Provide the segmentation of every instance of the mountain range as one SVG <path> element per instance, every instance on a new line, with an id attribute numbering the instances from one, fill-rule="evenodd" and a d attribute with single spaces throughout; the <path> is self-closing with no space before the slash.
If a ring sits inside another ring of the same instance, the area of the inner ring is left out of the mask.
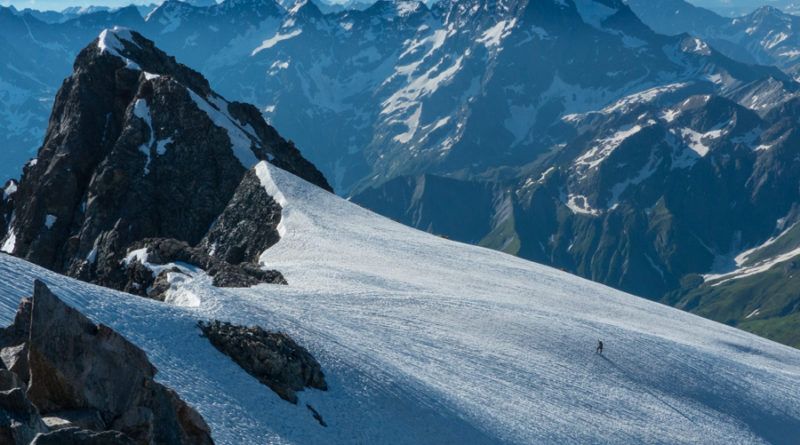
<path id="1" fill-rule="evenodd" d="M 765 5 L 775 7 L 790 13 L 795 14 L 800 10 L 800 4 L 795 0 L 700 0 L 692 0 L 692 4 L 700 7 L 709 9 L 720 15 L 733 18 L 749 14 L 760 7 Z"/>
<path id="2" fill-rule="evenodd" d="M 772 6 L 764 6 L 748 14 L 732 19 L 722 17 L 708 10 L 696 7 L 682 0 L 663 0 L 656 2 L 649 2 L 637 0 L 628 0 L 627 3 L 648 26 L 660 33 L 669 34 L 687 33 L 700 38 L 719 50 L 727 56 L 745 63 L 777 66 L 795 79 L 798 75 L 798 64 L 800 64 L 800 36 L 796 35 L 793 29 L 800 24 L 800 17 L 792 15 Z"/>
<path id="3" fill-rule="evenodd" d="M 15 444 L 65 443 L 66 438 L 91 443 L 463 443 L 696 443 L 792 443 L 800 432 L 796 389 L 800 380 L 800 351 L 751 334 L 504 253 L 448 240 L 399 224 L 333 194 L 324 176 L 293 143 L 283 138 L 254 105 L 225 99 L 203 75 L 181 63 L 135 30 L 117 27 L 102 30 L 79 53 L 55 97 L 45 140 L 19 180 L 6 183 L 1 200 L 0 253 L 0 320 L 12 325 L 0 331 L 0 386 L 13 388 L 0 391 L 0 437 Z M 705 188 L 709 166 L 747 167 L 752 144 L 770 142 L 778 130 L 758 126 L 773 122 L 736 102 L 754 89 L 789 92 L 793 83 L 778 70 L 750 69 L 716 54 L 695 39 L 656 37 L 657 43 L 679 42 L 676 66 L 700 66 L 724 81 L 651 88 L 598 110 L 564 115 L 552 134 L 576 133 L 575 140 L 553 152 L 551 166 L 514 198 L 491 204 L 497 220 L 519 215 L 518 202 L 549 202 L 574 227 L 638 217 L 634 192 L 617 186 L 605 195 L 607 167 L 625 169 L 614 155 L 621 154 L 638 169 L 635 147 L 645 147 L 647 174 L 634 177 L 664 196 L 645 214 L 667 238 L 683 227 L 668 213 L 677 203 L 656 181 L 673 179 L 676 170 L 690 170 Z M 410 199 L 438 205 L 450 196 L 432 196 L 428 191 L 459 187 L 475 196 L 511 196 L 498 175 L 493 181 L 422 174 L 397 177 L 415 189 Z M 761 260 L 779 258 L 794 234 L 788 218 L 780 228 L 786 234 L 732 261 L 742 261 L 742 273 L 704 277 L 723 286 L 758 276 Z M 730 112 L 732 120 L 697 137 L 686 137 L 686 128 L 699 128 Z M 632 241 L 637 225 L 607 232 Z M 792 146 L 777 144 L 754 152 L 783 153 Z M 566 202 L 551 195 L 566 180 Z M 774 185 L 768 177 L 757 193 L 767 193 Z M 290 383 L 270 376 L 292 372 Z M 739 145 L 713 141 L 742 137 Z M 701 63 L 706 56 L 717 62 L 714 69 Z M 594 140 L 601 131 L 614 132 L 610 138 Z M 686 94 L 679 108 L 669 103 Z M 530 240 L 516 240 L 522 250 Z"/>
<path id="4" fill-rule="evenodd" d="M 401 222 L 457 240 L 480 244 L 548 264 L 638 295 L 668 303 L 796 345 L 800 344 L 794 327 L 799 307 L 792 285 L 798 173 L 793 124 L 797 120 L 798 86 L 791 58 L 779 55 L 793 50 L 790 36 L 772 46 L 760 43 L 783 32 L 761 10 L 733 25 L 745 36 L 738 40 L 706 39 L 696 34 L 663 35 L 636 1 L 601 0 L 491 1 L 440 1 L 430 6 L 414 1 L 380 1 L 365 9 L 325 13 L 310 0 L 285 7 L 271 0 L 230 0 L 205 7 L 169 0 L 143 18 L 135 8 L 87 14 L 61 23 L 44 23 L 30 16 L 0 11 L 9 63 L 0 72 L 8 101 L 4 102 L 5 166 L 17 169 L 40 143 L 50 97 L 70 70 L 66 62 L 104 27 L 120 24 L 137 30 L 185 64 L 198 68 L 223 96 L 251 103 L 317 166 L 338 193 Z M 765 280 L 769 273 L 771 288 L 745 283 Z M 713 279 L 724 274 L 724 284 L 714 286 Z M 716 34 L 734 34 L 723 26 Z M 38 61 L 53 60 L 44 70 Z"/>

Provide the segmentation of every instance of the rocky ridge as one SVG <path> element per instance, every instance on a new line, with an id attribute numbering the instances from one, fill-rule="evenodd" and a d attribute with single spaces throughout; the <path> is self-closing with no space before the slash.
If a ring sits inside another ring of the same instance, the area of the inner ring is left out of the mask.
<path id="1" fill-rule="evenodd" d="M 22 301 L 12 325 L 0 331 L 0 441 L 5 444 L 95 444 L 99 445 L 190 444 L 213 444 L 208 426 L 199 414 L 173 391 L 154 380 L 156 371 L 144 352 L 107 326 L 94 324 L 79 312 L 63 303 L 38 279 L 34 284 L 33 296 Z"/>
<path id="2" fill-rule="evenodd" d="M 284 333 L 265 331 L 257 325 L 249 328 L 215 320 L 208 323 L 197 323 L 204 335 L 221 352 L 229 356 L 247 372 L 269 387 L 282 398 L 292 403 L 297 403 L 296 391 L 300 391 L 307 387 L 323 390 L 327 390 L 327 385 L 320 365 L 309 352 Z M 313 408 L 309 407 L 317 419 L 319 415 Z M 320 417 L 319 422 L 324 425 Z"/>
<path id="3" fill-rule="evenodd" d="M 173 242 L 154 241 L 145 247 L 153 253 L 168 244 L 171 251 L 160 257 L 191 259 L 189 263 L 211 271 L 219 285 L 248 285 L 258 282 L 286 283 L 279 273 L 258 271 L 258 254 L 277 241 L 281 206 L 268 196 L 249 167 L 265 159 L 330 191 L 326 179 L 266 122 L 252 105 L 227 101 L 215 93 L 200 74 L 176 62 L 135 31 L 116 29 L 105 31 L 76 57 L 74 73 L 65 81 L 56 98 L 47 135 L 36 160 L 26 166 L 14 194 L 6 187 L 3 204 L 8 227 L 1 243 L 4 251 L 76 278 L 144 295 L 149 292 L 141 271 L 122 261 L 130 249 L 143 247 L 144 239 L 156 238 Z"/>

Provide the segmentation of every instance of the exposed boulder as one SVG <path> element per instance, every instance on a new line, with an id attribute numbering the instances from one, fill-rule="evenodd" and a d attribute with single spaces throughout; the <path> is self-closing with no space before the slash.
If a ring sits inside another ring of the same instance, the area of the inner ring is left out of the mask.
<path id="1" fill-rule="evenodd" d="M 213 91 L 200 74 L 180 64 L 135 31 L 117 29 L 105 31 L 76 57 L 73 74 L 65 80 L 57 95 L 47 133 L 36 161 L 26 165 L 19 183 L 8 183 L 0 208 L 2 218 L 0 247 L 15 255 L 55 271 L 90 282 L 143 295 L 147 287 L 133 290 L 132 283 L 154 280 L 146 269 L 121 270 L 120 261 L 133 244 L 149 238 L 172 239 L 190 246 L 217 246 L 220 260 L 236 263 L 255 260 L 259 253 L 278 240 L 276 228 L 281 209 L 247 170 L 259 161 L 269 161 L 324 188 L 331 189 L 319 171 L 273 129 L 253 106 L 227 101 Z M 242 283 L 269 282 L 276 274 L 254 270 L 258 268 L 235 269 L 213 262 L 218 283 Z M 208 243 L 203 240 L 216 220 L 222 224 Z M 241 225 L 240 229 L 224 235 L 219 231 Z M 244 245 L 245 237 L 253 241 Z"/>
<path id="2" fill-rule="evenodd" d="M 25 373 L 29 376 L 26 380 L 0 378 L 16 388 L 0 393 L 0 414 L 17 420 L 7 423 L 18 430 L 4 429 L 0 419 L 0 439 L 16 434 L 13 441 L 0 443 L 29 444 L 36 433 L 52 431 L 36 438 L 35 444 L 213 444 L 209 428 L 200 415 L 173 391 L 154 380 L 156 371 L 144 352 L 107 326 L 94 324 L 79 312 L 63 303 L 38 279 L 34 284 L 34 296 L 21 302 L 14 324 L 0 332 L 0 338 L 7 342 L 20 338 L 20 331 L 28 327 L 27 335 L 22 335 L 27 356 Z"/>
<path id="3" fill-rule="evenodd" d="M 292 403 L 297 403 L 296 391 L 301 391 L 306 387 L 327 390 L 327 385 L 319 363 L 307 350 L 283 333 L 266 331 L 257 326 L 250 327 L 238 326 L 215 320 L 209 323 L 198 322 L 198 325 L 207 339 L 219 350 L 230 357 L 247 372 L 269 387 L 282 398 Z"/>
<path id="4" fill-rule="evenodd" d="M 0 391 L 0 443 L 5 444 L 29 444 L 37 434 L 47 431 L 47 427 L 43 423 L 37 407 L 32 404 L 25 396 L 25 391 L 21 388 L 16 388 L 6 391 Z"/>
<path id="5" fill-rule="evenodd" d="M 24 382 L 27 382 L 29 377 L 28 354 L 27 339 L 26 342 L 12 346 L 4 347 L 0 352 L 0 359 L 2 359 L 2 364 L 12 375 L 16 376 Z M 19 387 L 16 383 L 13 387 Z"/>
<path id="6" fill-rule="evenodd" d="M 165 301 L 171 285 L 170 278 L 170 274 L 185 274 L 177 267 L 172 267 L 172 268 L 161 271 L 155 278 L 150 289 L 147 293 L 148 298 L 160 301 Z M 135 264 L 142 264 L 138 262 Z"/>

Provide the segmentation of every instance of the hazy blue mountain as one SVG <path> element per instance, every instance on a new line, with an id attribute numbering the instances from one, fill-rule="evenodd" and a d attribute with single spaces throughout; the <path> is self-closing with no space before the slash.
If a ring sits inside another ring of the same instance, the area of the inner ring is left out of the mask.
<path id="1" fill-rule="evenodd" d="M 719 14 L 728 17 L 736 17 L 748 14 L 763 6 L 769 6 L 781 9 L 787 12 L 794 13 L 800 12 L 800 3 L 796 0 L 692 0 L 692 4 L 714 11 Z"/>
<path id="2" fill-rule="evenodd" d="M 663 0 L 657 1 L 635 0 L 627 0 L 628 4 L 647 25 L 658 32 L 671 35 L 685 33 L 701 38 L 727 56 L 743 62 L 777 66 L 793 77 L 800 75 L 800 36 L 794 32 L 800 25 L 800 16 L 790 15 L 772 6 L 764 6 L 748 14 L 732 19 L 724 18 L 706 9 L 696 7 L 683 0 Z"/>

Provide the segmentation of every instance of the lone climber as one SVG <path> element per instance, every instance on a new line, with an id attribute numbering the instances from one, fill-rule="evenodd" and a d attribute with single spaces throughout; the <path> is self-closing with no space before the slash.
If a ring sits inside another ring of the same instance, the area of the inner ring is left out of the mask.
<path id="1" fill-rule="evenodd" d="M 601 354 L 602 354 L 603 348 L 603 342 L 599 340 L 598 339 L 598 344 L 596 349 L 596 353 Z"/>

